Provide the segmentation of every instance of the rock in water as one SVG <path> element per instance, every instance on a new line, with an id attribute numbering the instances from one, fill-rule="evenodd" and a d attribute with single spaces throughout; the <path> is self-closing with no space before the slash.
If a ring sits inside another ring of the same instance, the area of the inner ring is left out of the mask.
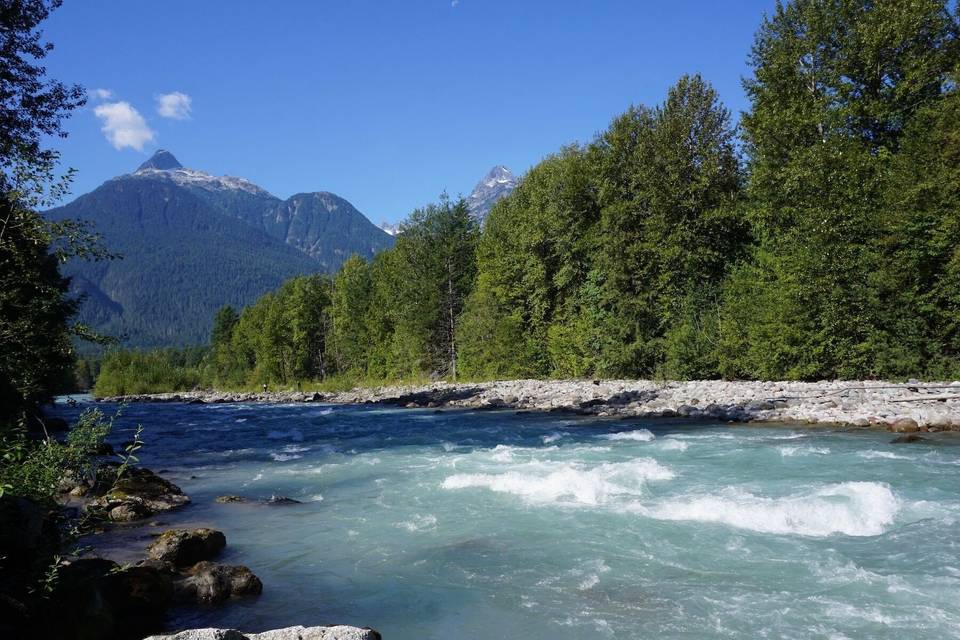
<path id="1" fill-rule="evenodd" d="M 909 433 L 904 435 L 899 436 L 891 440 L 891 444 L 899 444 L 910 443 L 925 442 L 927 439 L 914 433 Z"/>
<path id="2" fill-rule="evenodd" d="M 114 521 L 128 522 L 177 508 L 189 502 L 188 498 L 179 487 L 145 468 L 135 467 L 124 468 L 118 480 L 119 464 L 109 464 L 99 467 L 97 481 L 91 492 L 96 498 L 87 507 L 92 513 L 101 514 Z"/>
<path id="3" fill-rule="evenodd" d="M 249 634 L 248 639 L 253 640 L 381 640 L 380 634 L 368 628 L 359 628 L 342 625 L 315 627 L 305 627 L 301 626 L 269 631 L 257 634 Z"/>
<path id="4" fill-rule="evenodd" d="M 898 433 L 913 433 L 919 431 L 919 426 L 917 422 L 910 418 L 899 418 L 890 425 L 890 431 Z"/>
<path id="5" fill-rule="evenodd" d="M 172 529 L 164 532 L 150 545 L 147 551 L 148 559 L 163 562 L 169 562 L 178 567 L 188 567 L 202 561 L 213 559 L 226 545 L 226 539 L 222 532 L 206 528 L 196 529 Z"/>
<path id="6" fill-rule="evenodd" d="M 194 602 L 204 604 L 209 604 L 221 602 L 231 597 L 260 594 L 262 590 L 262 582 L 245 566 L 232 566 L 205 561 L 198 563 L 189 569 L 186 576 L 174 583 L 174 598 L 182 602 Z"/>
<path id="7" fill-rule="evenodd" d="M 245 634 L 234 630 L 222 629 L 199 629 L 183 631 L 173 635 L 165 636 L 152 636 L 144 640 L 382 640 L 380 633 L 368 628 L 360 628 L 342 625 L 329 626 L 307 627 L 298 626 L 258 633 Z"/>

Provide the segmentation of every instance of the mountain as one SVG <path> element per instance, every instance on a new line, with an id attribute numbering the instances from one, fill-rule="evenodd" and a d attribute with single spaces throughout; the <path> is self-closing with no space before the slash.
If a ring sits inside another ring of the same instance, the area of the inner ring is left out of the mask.
<path id="1" fill-rule="evenodd" d="M 491 169 L 477 185 L 467 199 L 467 204 L 471 214 L 476 221 L 482 225 L 493 206 L 497 201 L 510 193 L 516 188 L 518 181 L 509 169 L 501 165 L 497 165 Z"/>
<path id="2" fill-rule="evenodd" d="M 73 218 L 91 221 L 110 251 L 120 253 L 123 259 L 98 262 L 71 261 L 63 267 L 77 292 L 85 294 L 79 320 L 106 334 L 125 337 L 125 346 L 180 346 L 206 342 L 213 315 L 222 304 L 245 305 L 294 275 L 335 271 L 353 252 L 368 257 L 393 244 L 393 238 L 376 227 L 347 201 L 328 192 L 302 193 L 283 201 L 245 179 L 211 174 L 183 167 L 169 151 L 160 150 L 131 174 L 119 176 L 64 206 L 46 212 L 51 219 Z"/>
<path id="3" fill-rule="evenodd" d="M 391 236 L 396 236 L 401 230 L 401 223 L 390 223 L 383 221 L 377 226 L 383 231 Z"/>

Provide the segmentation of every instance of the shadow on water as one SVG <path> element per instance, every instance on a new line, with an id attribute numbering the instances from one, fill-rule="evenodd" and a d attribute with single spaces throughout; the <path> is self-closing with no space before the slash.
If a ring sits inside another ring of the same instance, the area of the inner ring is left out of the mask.
<path id="1" fill-rule="evenodd" d="M 109 442 L 117 447 L 129 442 L 137 427 L 143 426 L 142 464 L 162 468 L 256 460 L 280 462 L 303 451 L 338 453 L 353 455 L 403 447 L 435 446 L 462 452 L 504 445 L 536 447 L 562 439 L 565 445 L 593 442 L 599 436 L 645 429 L 658 436 L 729 427 L 730 423 L 713 419 L 681 418 L 603 417 L 571 411 L 544 412 L 509 409 L 486 410 L 421 408 L 403 409 L 386 404 L 343 405 L 303 404 L 224 404 L 134 403 L 125 405 L 97 404 L 108 416 L 118 413 Z M 53 413 L 70 420 L 92 404 L 58 405 Z M 396 399 L 396 404 L 425 401 L 423 394 L 412 394 Z M 476 391 L 458 388 L 450 394 L 470 396 Z M 624 402 L 642 401 L 634 391 Z M 438 400 L 434 391 L 429 401 Z"/>

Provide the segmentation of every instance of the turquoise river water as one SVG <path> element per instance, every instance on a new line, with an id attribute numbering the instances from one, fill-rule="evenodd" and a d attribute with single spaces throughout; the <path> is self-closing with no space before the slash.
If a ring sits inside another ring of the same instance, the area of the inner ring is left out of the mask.
<path id="1" fill-rule="evenodd" d="M 265 583 L 263 596 L 212 609 L 177 610 L 171 627 L 224 626 L 256 631 L 296 624 L 343 623 L 374 627 L 388 640 L 514 638 L 537 639 L 606 638 L 960 638 L 960 437 L 941 434 L 922 444 L 892 445 L 886 433 L 658 420 L 618 420 L 526 413 L 390 409 L 371 406 L 134 404 L 123 408 L 112 441 L 126 441 L 137 423 L 144 427 L 142 463 L 179 484 L 194 503 L 159 520 L 166 526 L 210 525 L 224 531 L 229 543 L 223 561 L 248 565 Z M 134 560 L 156 529 L 137 527 L 96 540 L 115 559 Z M 215 496 L 232 493 L 258 499 L 280 494 L 303 502 L 299 505 L 215 504 Z M 63 414 L 77 413 L 83 406 L 61 408 Z"/>

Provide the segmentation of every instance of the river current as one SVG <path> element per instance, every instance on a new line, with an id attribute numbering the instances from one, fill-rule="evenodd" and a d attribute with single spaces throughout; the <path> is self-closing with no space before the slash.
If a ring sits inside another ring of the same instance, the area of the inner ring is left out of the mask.
<path id="1" fill-rule="evenodd" d="M 157 519 L 165 526 L 212 526 L 225 532 L 229 545 L 221 561 L 249 566 L 264 582 L 263 596 L 209 609 L 175 611 L 173 628 L 215 626 L 257 631 L 297 624 L 340 623 L 374 627 L 388 640 L 628 638 L 960 638 L 960 437 L 933 434 L 926 444 L 893 445 L 887 433 L 643 419 L 619 420 L 531 413 L 416 410 L 361 406 L 233 404 L 132 404 L 122 408 L 111 442 L 129 440 L 137 424 L 143 427 L 142 463 L 178 484 L 193 499 L 189 507 Z M 135 527 L 95 538 L 107 556 L 132 562 L 157 528 Z M 214 498 L 227 494 L 263 499 L 283 495 L 302 505 L 216 504 Z M 82 406 L 60 408 L 61 414 L 77 414 Z M 110 415 L 118 405 L 98 405 Z"/>

